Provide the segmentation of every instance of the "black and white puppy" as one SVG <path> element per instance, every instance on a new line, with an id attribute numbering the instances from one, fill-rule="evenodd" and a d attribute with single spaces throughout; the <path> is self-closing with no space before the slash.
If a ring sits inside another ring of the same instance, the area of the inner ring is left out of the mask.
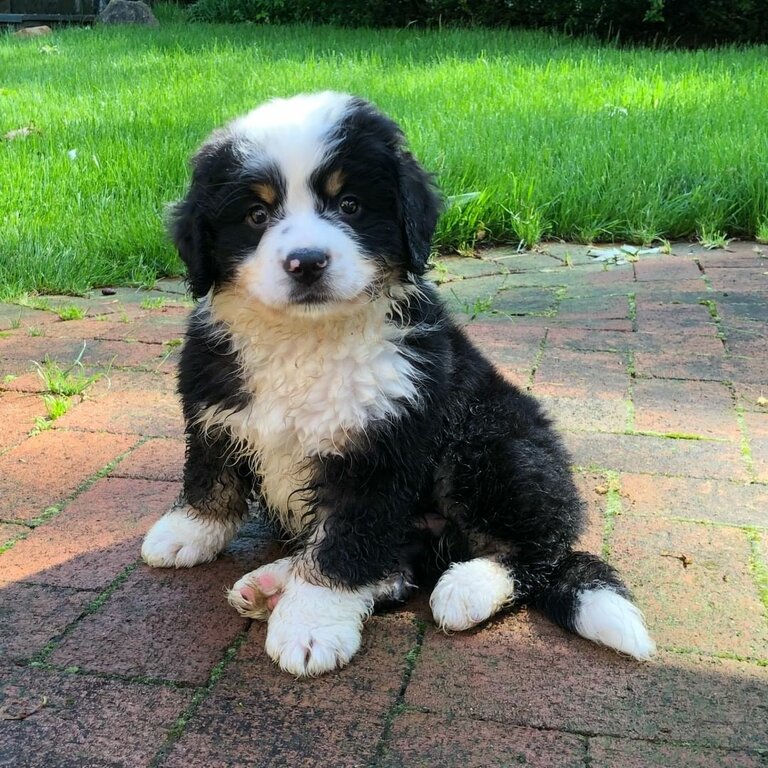
<path id="1" fill-rule="evenodd" d="M 292 543 L 289 555 L 243 576 L 228 593 L 231 604 L 243 615 L 268 620 L 266 651 L 285 670 L 296 675 L 316 675 L 346 664 L 359 648 L 363 623 L 379 600 L 403 600 L 415 584 L 434 585 L 429 602 L 437 625 L 452 632 L 473 627 L 511 604 L 531 603 L 563 627 L 642 660 L 655 651 L 640 614 L 616 572 L 596 556 L 571 550 L 584 524 L 583 507 L 569 472 L 569 459 L 537 402 L 500 377 L 447 315 L 431 285 L 423 279 L 440 203 L 431 180 L 407 149 L 400 128 L 371 105 L 349 95 L 328 92 L 271 101 L 214 133 L 197 153 L 189 195 L 173 211 L 172 232 L 199 303 L 190 319 L 178 377 L 188 435 L 182 499 L 147 534 L 141 554 L 152 567 L 186 567 L 214 559 L 235 535 L 253 497 L 260 500 L 279 537 Z"/>

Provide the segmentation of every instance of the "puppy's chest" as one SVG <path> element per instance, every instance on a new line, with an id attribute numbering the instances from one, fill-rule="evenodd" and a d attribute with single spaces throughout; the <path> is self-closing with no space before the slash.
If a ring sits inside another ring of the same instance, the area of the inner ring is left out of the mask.
<path id="1" fill-rule="evenodd" d="M 414 369 L 394 340 L 379 332 L 340 330 L 334 333 L 314 333 L 276 339 L 237 340 L 236 347 L 243 370 L 244 384 L 250 401 L 246 407 L 225 417 L 227 428 L 253 459 L 255 468 L 262 478 L 262 492 L 270 506 L 291 529 L 297 529 L 305 500 L 298 491 L 307 485 L 313 457 L 343 452 L 349 438 L 361 434 L 373 420 L 397 418 L 406 402 L 415 398 Z"/>

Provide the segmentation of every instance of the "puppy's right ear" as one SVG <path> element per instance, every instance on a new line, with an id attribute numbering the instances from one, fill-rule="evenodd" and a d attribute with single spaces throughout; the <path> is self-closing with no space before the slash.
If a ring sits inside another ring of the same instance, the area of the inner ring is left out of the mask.
<path id="1" fill-rule="evenodd" d="M 186 198 L 169 208 L 169 229 L 171 237 L 179 253 L 187 268 L 187 281 L 194 297 L 199 298 L 207 294 L 213 284 L 215 278 L 213 258 L 211 250 L 211 237 L 208 231 L 193 188 Z"/>

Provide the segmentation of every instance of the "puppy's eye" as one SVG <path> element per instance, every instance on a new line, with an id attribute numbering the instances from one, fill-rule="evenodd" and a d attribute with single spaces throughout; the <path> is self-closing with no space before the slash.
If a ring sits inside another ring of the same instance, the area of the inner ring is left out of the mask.
<path id="1" fill-rule="evenodd" d="M 350 195 L 342 197 L 339 203 L 339 209 L 344 215 L 351 216 L 358 212 L 360 205 L 358 199 Z"/>
<path id="2" fill-rule="evenodd" d="M 260 227 L 264 226 L 269 221 L 269 212 L 267 208 L 264 204 L 257 204 L 250 208 L 247 216 L 249 223 L 255 226 Z"/>

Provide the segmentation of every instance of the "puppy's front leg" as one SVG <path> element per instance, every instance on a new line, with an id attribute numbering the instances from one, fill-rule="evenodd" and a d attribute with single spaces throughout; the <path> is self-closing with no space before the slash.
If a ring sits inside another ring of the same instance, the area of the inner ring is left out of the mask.
<path id="1" fill-rule="evenodd" d="M 198 433 L 194 425 L 188 427 L 183 493 L 174 507 L 156 522 L 145 537 L 141 552 L 143 560 L 152 567 L 188 567 L 213 560 L 235 535 L 247 512 L 247 498 L 252 486 L 248 468 L 229 459 L 231 448 L 224 438 L 207 439 Z"/>

